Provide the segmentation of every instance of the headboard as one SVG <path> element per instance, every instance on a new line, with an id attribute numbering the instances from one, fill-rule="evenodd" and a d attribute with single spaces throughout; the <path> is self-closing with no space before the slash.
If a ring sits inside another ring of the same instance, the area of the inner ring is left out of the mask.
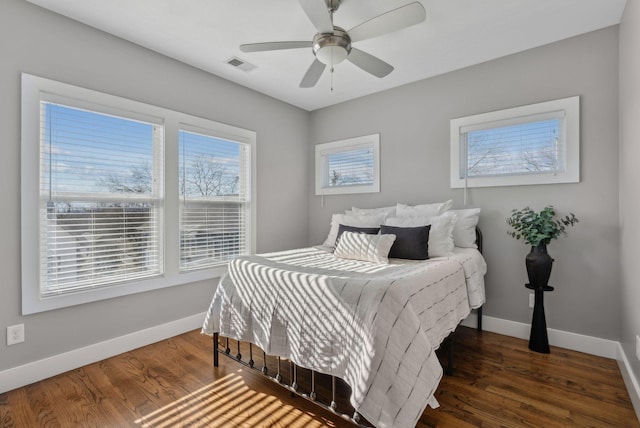
<path id="1" fill-rule="evenodd" d="M 477 226 L 475 230 L 476 234 L 476 243 L 481 254 L 483 251 L 483 238 L 481 230 L 480 230 Z"/>

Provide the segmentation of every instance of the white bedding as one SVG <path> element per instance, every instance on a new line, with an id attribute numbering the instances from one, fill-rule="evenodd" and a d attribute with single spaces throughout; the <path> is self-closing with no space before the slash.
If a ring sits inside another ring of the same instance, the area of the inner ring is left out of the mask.
<path id="1" fill-rule="evenodd" d="M 282 356 L 301 366 L 343 378 L 352 388 L 351 402 L 355 409 L 377 427 L 414 427 L 427 405 L 439 406 L 433 395 L 442 375 L 442 369 L 434 352 L 443 340 L 471 310 L 484 304 L 484 275 L 487 266 L 476 249 L 456 249 L 454 256 L 435 258 L 419 262 L 392 259 L 389 265 L 336 258 L 326 247 L 309 248 L 238 258 L 230 262 L 228 272 L 221 279 L 203 327 L 203 333 L 210 334 L 217 332 L 224 336 L 256 344 L 268 354 Z"/>

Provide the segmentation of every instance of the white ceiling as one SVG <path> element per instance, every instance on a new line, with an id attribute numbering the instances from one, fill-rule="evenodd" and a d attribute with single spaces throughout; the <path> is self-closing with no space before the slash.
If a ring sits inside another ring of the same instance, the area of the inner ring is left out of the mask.
<path id="1" fill-rule="evenodd" d="M 316 31 L 296 0 L 26 0 L 33 3 L 257 91 L 310 111 L 535 47 L 619 23 L 627 0 L 420 0 L 427 13 L 426 22 L 392 33 L 353 45 L 393 65 L 396 69 L 382 80 L 370 75 L 347 61 L 335 66 L 331 91 L 331 75 L 327 68 L 315 88 L 304 89 L 297 87 L 314 57 L 310 49 L 249 53 L 240 53 L 239 44 L 272 41 L 311 40 Z M 335 25 L 348 29 L 375 16 L 409 3 L 414 0 L 344 0 L 334 17 Z M 232 67 L 225 62 L 235 56 L 258 67 L 247 72 Z"/>

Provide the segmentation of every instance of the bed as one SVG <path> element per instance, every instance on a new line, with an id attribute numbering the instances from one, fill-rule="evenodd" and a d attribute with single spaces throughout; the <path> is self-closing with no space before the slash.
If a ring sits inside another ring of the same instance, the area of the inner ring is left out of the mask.
<path id="1" fill-rule="evenodd" d="M 229 263 L 228 272 L 221 278 L 205 320 L 202 333 L 214 336 L 214 366 L 218 363 L 218 336 L 257 345 L 266 354 L 288 359 L 297 366 L 343 379 L 351 388 L 350 403 L 356 411 L 352 420 L 358 424 L 360 415 L 376 427 L 414 427 L 427 406 L 438 407 L 434 394 L 444 371 L 435 352 L 473 308 L 480 310 L 485 301 L 484 284 L 486 264 L 481 254 L 481 236 L 478 231 L 478 248 L 454 248 L 450 255 L 421 261 L 390 259 L 387 264 L 337 258 L 330 247 L 318 246 L 289 251 L 239 257 Z M 313 381 L 310 390 L 301 394 L 309 399 L 316 399 Z M 294 373 L 288 388 L 300 394 Z M 223 353 L 230 355 L 228 341 Z M 336 409 L 333 398 L 329 408 Z M 248 365 L 254 367 L 251 355 Z M 236 359 L 241 360 L 239 348 Z"/>

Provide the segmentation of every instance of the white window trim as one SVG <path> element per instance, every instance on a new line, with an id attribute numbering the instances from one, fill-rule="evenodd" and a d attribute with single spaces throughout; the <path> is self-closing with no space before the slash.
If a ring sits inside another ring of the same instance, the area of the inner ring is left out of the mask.
<path id="1" fill-rule="evenodd" d="M 220 276 L 226 271 L 226 263 L 218 267 L 181 273 L 179 269 L 179 239 L 178 214 L 179 210 L 178 149 L 178 130 L 181 123 L 215 131 L 216 136 L 248 144 L 251 151 L 251 180 L 250 203 L 251 218 L 248 231 L 250 253 L 256 252 L 256 133 L 251 131 L 135 101 L 43 78 L 22 73 L 21 168 L 22 309 L 24 315 L 142 292 L 204 280 L 210 280 Z M 39 288 L 40 269 L 39 222 L 39 196 L 40 102 L 42 93 L 51 94 L 102 105 L 145 115 L 163 118 L 165 127 L 165 183 L 163 244 L 164 250 L 164 274 L 160 277 L 57 296 L 41 298 Z"/>
<path id="2" fill-rule="evenodd" d="M 369 135 L 331 142 L 319 144 L 315 145 L 315 169 L 316 195 L 354 194 L 357 193 L 375 193 L 380 192 L 380 134 Z M 373 184 L 369 185 L 360 185 L 329 187 L 328 185 L 329 175 L 327 157 L 330 154 L 359 149 L 363 148 L 373 148 L 374 158 L 374 165 Z"/>
<path id="3" fill-rule="evenodd" d="M 526 185 L 567 183 L 580 182 L 579 171 L 579 148 L 580 144 L 579 127 L 579 96 L 566 98 L 524 106 L 453 119 L 450 122 L 450 188 L 463 188 Z M 491 122 L 501 121 L 557 111 L 565 111 L 565 166 L 564 171 L 543 173 L 506 175 L 485 177 L 473 177 L 461 178 L 461 141 L 462 128 L 476 127 L 484 129 L 491 128 Z"/>

